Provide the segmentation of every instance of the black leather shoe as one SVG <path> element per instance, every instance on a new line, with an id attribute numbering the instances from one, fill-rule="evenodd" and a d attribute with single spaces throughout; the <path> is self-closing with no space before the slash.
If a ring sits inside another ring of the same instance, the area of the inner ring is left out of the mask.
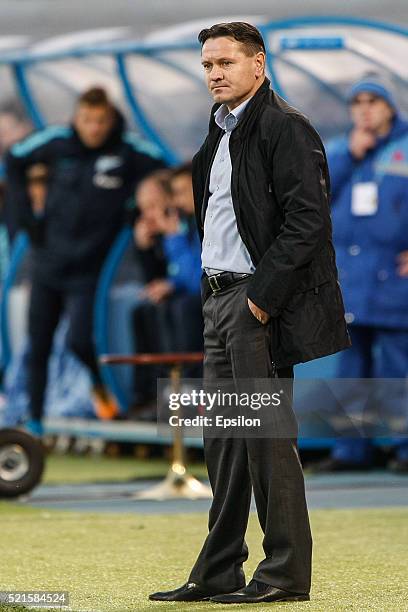
<path id="1" fill-rule="evenodd" d="M 193 582 L 188 582 L 174 590 L 162 592 L 157 592 L 149 595 L 149 600 L 162 601 L 202 601 L 209 600 L 211 596 L 215 595 L 218 593 L 205 591 Z"/>
<path id="2" fill-rule="evenodd" d="M 310 600 L 310 594 L 294 593 L 283 590 L 256 580 L 252 579 L 246 587 L 232 593 L 226 594 L 222 594 L 211 597 L 210 601 L 220 603 L 228 604 L 251 603 L 262 603 L 286 601 L 306 601 Z"/>

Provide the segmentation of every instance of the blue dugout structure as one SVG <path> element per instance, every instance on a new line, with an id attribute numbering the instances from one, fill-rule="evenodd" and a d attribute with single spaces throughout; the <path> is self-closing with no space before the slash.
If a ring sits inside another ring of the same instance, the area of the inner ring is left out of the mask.
<path id="1" fill-rule="evenodd" d="M 99 42 L 83 44 L 75 35 L 22 48 L 10 48 L 0 52 L 0 108 L 5 97 L 18 99 L 36 130 L 49 124 L 68 120 L 76 94 L 85 87 L 95 84 L 106 86 L 134 130 L 159 147 L 165 160 L 171 165 L 191 157 L 200 144 L 206 131 L 209 110 L 211 102 L 202 77 L 196 36 L 201 26 L 208 27 L 212 21 L 207 19 L 200 24 L 160 31 L 141 42 L 129 40 L 128 33 L 110 32 L 96 37 Z M 408 110 L 408 29 L 365 19 L 325 17 L 321 16 L 272 21 L 254 17 L 267 45 L 267 70 L 274 89 L 291 103 L 307 114 L 326 139 L 348 128 L 346 93 L 351 83 L 369 71 L 384 73 L 393 83 L 401 109 Z M 107 310 L 109 293 L 118 267 L 131 239 L 131 231 L 124 230 L 109 254 L 102 272 L 96 301 L 95 336 L 98 353 L 108 353 Z M 21 235 L 15 243 L 8 272 L 3 289 L 0 311 L 3 366 L 7 366 L 12 354 L 9 330 L 9 294 L 28 244 L 27 238 Z M 299 367 L 298 376 L 332 376 L 334 358 Z M 102 374 L 125 411 L 126 399 L 115 371 L 105 366 Z"/>

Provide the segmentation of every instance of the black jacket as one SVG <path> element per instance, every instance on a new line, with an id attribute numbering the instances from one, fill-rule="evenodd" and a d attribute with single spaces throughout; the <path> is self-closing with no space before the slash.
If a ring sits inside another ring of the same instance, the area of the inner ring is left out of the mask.
<path id="1" fill-rule="evenodd" d="M 306 117 L 271 90 L 270 81 L 266 79 L 248 104 L 236 129 L 232 132 L 229 145 L 232 165 L 231 192 L 239 233 L 250 254 L 256 269 L 248 285 L 247 296 L 258 306 L 271 315 L 273 354 L 277 367 L 284 367 L 334 353 L 351 345 L 345 322 L 343 301 L 337 278 L 329 205 L 330 182 L 324 148 L 320 138 Z M 212 109 L 208 136 L 193 160 L 193 184 L 197 226 L 202 241 L 205 212 L 209 197 L 209 174 L 216 150 L 223 133 L 214 121 L 214 111 L 219 107 L 217 103 Z M 209 296 L 203 283 L 203 302 Z"/>
<path id="2" fill-rule="evenodd" d="M 52 286 L 78 288 L 95 282 L 107 252 L 125 221 L 127 204 L 131 203 L 135 184 L 151 172 L 163 166 L 156 148 L 124 131 L 124 121 L 118 114 L 115 126 L 105 143 L 97 149 L 87 148 L 80 140 L 73 126 L 51 126 L 30 136 L 12 147 L 6 158 L 8 201 L 16 212 L 19 226 L 27 230 L 31 238 L 33 246 L 33 277 Z M 40 218 L 34 217 L 26 188 L 26 168 L 37 163 L 46 164 L 49 170 L 49 181 L 44 215 Z"/>

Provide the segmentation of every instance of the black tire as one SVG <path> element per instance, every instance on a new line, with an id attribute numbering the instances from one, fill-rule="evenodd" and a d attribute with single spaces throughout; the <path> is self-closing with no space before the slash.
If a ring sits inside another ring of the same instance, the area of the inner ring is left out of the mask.
<path id="1" fill-rule="evenodd" d="M 17 497 L 29 492 L 40 482 L 44 468 L 44 450 L 41 441 L 23 430 L 15 429 L 0 429 L 0 498 L 12 498 Z"/>

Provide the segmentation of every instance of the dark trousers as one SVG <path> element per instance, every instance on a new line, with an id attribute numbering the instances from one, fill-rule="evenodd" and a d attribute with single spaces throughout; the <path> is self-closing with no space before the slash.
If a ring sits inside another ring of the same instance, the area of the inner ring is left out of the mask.
<path id="1" fill-rule="evenodd" d="M 184 294 L 180 293 L 169 297 L 166 301 L 156 304 L 146 301 L 142 302 L 135 307 L 133 319 L 136 341 L 136 349 L 138 353 L 183 352 L 203 352 L 203 327 L 200 294 Z M 167 368 L 158 366 L 148 366 L 144 365 L 134 367 L 134 388 L 136 401 L 148 400 L 156 397 L 156 386 L 158 377 L 166 377 L 168 373 Z M 202 378 L 202 366 L 199 364 L 183 368 L 183 378 Z"/>
<path id="2" fill-rule="evenodd" d="M 30 349 L 28 361 L 28 378 L 27 383 L 30 405 L 30 411 L 33 419 L 42 419 L 44 398 L 47 383 L 48 361 L 51 352 L 54 333 L 63 313 L 67 313 L 69 320 L 69 329 L 67 337 L 67 347 L 89 368 L 95 384 L 101 384 L 93 341 L 93 309 L 95 290 L 93 286 L 77 291 L 58 290 L 33 279 L 31 291 L 29 310 L 29 331 Z"/>
<path id="3" fill-rule="evenodd" d="M 171 335 L 172 341 L 172 350 L 179 352 L 203 352 L 203 325 L 201 299 L 200 294 L 178 294 L 169 299 L 169 324 L 172 331 Z M 184 378 L 202 378 L 203 374 L 202 363 L 186 366 L 182 369 Z"/>
<path id="4" fill-rule="evenodd" d="M 167 306 L 166 302 L 155 304 L 148 301 L 142 301 L 136 307 L 133 313 L 133 325 L 136 342 L 136 353 L 159 353 L 169 351 L 167 336 Z M 153 365 L 139 365 L 134 367 L 133 371 L 134 379 L 134 401 L 136 404 L 146 402 L 156 397 L 156 379 L 161 376 L 165 377 L 166 373 L 164 372 L 162 367 Z"/>
<path id="5" fill-rule="evenodd" d="M 265 556 L 253 574 L 256 580 L 296 593 L 308 593 L 310 588 L 312 540 L 305 497 L 303 472 L 299 458 L 296 438 L 271 437 L 257 438 L 212 438 L 204 435 L 205 459 L 214 496 L 209 515 L 209 533 L 188 580 L 218 592 L 232 592 L 246 583 L 242 565 L 249 555 L 245 539 L 250 507 L 251 493 L 253 488 L 259 521 L 264 534 L 263 545 Z M 203 306 L 204 324 L 204 382 L 217 379 L 267 378 L 273 375 L 270 347 L 270 325 L 260 323 L 248 309 L 246 293 L 247 280 L 243 280 L 208 298 Z M 293 378 L 293 368 L 287 368 L 277 371 L 280 378 Z"/>

